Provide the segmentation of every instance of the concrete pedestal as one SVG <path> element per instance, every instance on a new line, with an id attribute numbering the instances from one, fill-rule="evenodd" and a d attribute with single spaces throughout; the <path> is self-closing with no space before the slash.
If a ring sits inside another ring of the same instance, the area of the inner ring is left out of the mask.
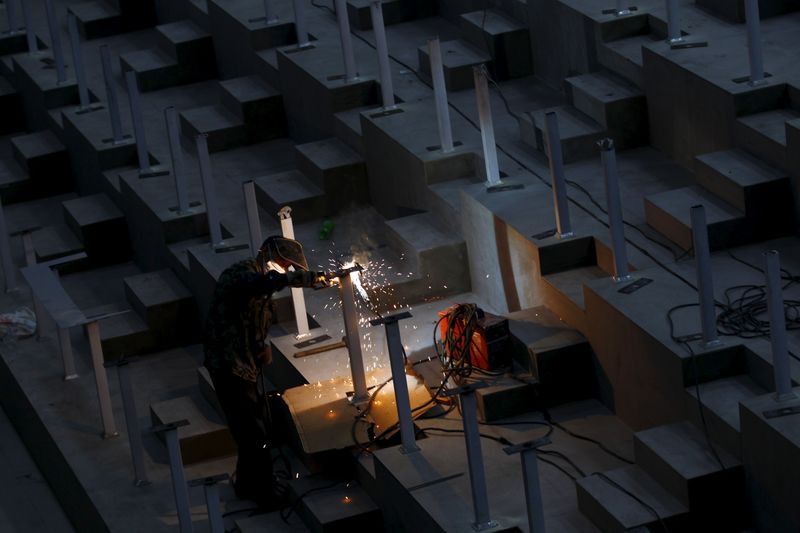
<path id="1" fill-rule="evenodd" d="M 380 213 L 389 219 L 431 208 L 428 185 L 473 175 L 475 174 L 475 153 L 480 147 L 478 133 L 460 117 L 453 116 L 453 127 L 456 142 L 461 143 L 450 153 L 444 154 L 439 147 L 439 136 L 436 122 L 429 119 L 435 115 L 434 101 L 428 100 L 419 102 L 400 105 L 397 113 L 383 113 L 378 110 L 361 112 L 362 136 L 365 148 L 372 203 Z"/>
<path id="2" fill-rule="evenodd" d="M 67 80 L 60 85 L 57 81 L 55 69 L 49 66 L 52 60 L 49 55 L 44 54 L 26 55 L 13 56 L 12 62 L 16 86 L 21 96 L 28 129 L 35 130 L 49 127 L 49 115 L 46 111 L 54 108 L 75 105 L 79 104 L 78 89 L 77 84 L 72 76 L 72 70 L 67 67 Z"/>
<path id="3" fill-rule="evenodd" d="M 339 48 L 329 43 L 321 43 L 318 47 L 312 42 L 311 46 L 301 49 L 289 47 L 278 50 L 277 61 L 280 74 L 280 82 L 284 99 L 284 104 L 289 121 L 289 134 L 298 142 L 323 139 L 334 135 L 334 114 L 349 109 L 377 103 L 378 95 L 375 80 L 369 73 L 372 69 L 366 66 L 375 63 L 374 56 L 366 58 L 364 53 L 357 53 L 357 61 L 361 68 L 361 75 L 356 81 L 347 81 L 343 79 L 344 69 Z M 315 102 L 314 106 L 309 106 L 308 102 Z M 363 50 L 359 47 L 356 51 Z"/>

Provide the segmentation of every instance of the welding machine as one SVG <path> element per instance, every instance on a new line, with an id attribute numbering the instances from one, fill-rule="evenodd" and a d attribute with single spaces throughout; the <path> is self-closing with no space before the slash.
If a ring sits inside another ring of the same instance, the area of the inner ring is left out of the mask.
<path id="1" fill-rule="evenodd" d="M 452 362 L 459 361 L 461 365 L 469 362 L 469 366 L 486 371 L 497 371 L 511 366 L 511 341 L 508 318 L 485 312 L 474 304 L 457 304 L 439 313 L 439 331 L 443 347 L 443 356 Z"/>

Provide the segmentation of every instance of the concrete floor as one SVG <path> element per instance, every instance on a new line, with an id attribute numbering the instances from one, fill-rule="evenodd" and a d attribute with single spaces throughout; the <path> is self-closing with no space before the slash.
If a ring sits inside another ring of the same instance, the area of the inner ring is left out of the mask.
<path id="1" fill-rule="evenodd" d="M 0 466 L 0 486 L 4 487 L 0 494 L 0 532 L 7 533 L 41 532 L 68 533 L 75 531 L 58 502 L 47 482 L 42 475 L 4 411 L 0 407 Z"/>

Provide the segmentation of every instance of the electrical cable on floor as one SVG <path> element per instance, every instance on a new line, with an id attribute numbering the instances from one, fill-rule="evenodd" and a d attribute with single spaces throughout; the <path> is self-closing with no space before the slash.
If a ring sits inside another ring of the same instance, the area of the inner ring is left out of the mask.
<path id="1" fill-rule="evenodd" d="M 301 494 L 290 504 L 287 507 L 280 511 L 280 518 L 287 524 L 289 518 L 296 510 L 302 502 L 304 498 L 314 493 L 332 489 L 340 485 L 345 484 L 349 486 L 350 481 L 346 482 L 342 481 L 338 481 L 325 486 L 313 488 L 306 491 Z"/>
<path id="2" fill-rule="evenodd" d="M 668 311 L 667 316 L 670 336 L 674 342 L 679 343 L 688 353 L 692 362 L 693 368 L 695 393 L 703 431 L 707 446 L 723 471 L 727 469 L 713 444 L 705 415 L 704 408 L 702 401 L 699 377 L 698 356 L 691 346 L 690 340 L 700 340 L 702 336 L 695 335 L 688 337 L 679 337 L 675 335 L 672 313 L 676 310 L 693 306 L 694 304 L 684 304 L 675 306 Z"/>
<path id="3" fill-rule="evenodd" d="M 639 503 L 643 507 L 649 511 L 658 521 L 665 533 L 669 533 L 669 529 L 663 519 L 655 508 L 654 508 L 635 494 L 618 483 L 605 474 L 600 472 L 595 472 L 591 475 L 599 477 L 618 490 L 624 493 Z"/>

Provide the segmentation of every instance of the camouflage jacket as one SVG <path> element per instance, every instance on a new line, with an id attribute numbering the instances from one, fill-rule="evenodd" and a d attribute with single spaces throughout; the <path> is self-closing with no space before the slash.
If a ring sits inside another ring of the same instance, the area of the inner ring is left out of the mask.
<path id="1" fill-rule="evenodd" d="M 262 364 L 271 362 L 271 349 L 268 337 L 268 331 L 273 319 L 274 311 L 271 295 L 287 286 L 287 276 L 273 271 L 265 275 L 259 272 L 255 260 L 250 259 L 235 263 L 223 272 L 217 282 L 205 327 L 205 366 L 212 372 L 229 372 L 241 378 L 252 382 L 256 381 Z"/>

